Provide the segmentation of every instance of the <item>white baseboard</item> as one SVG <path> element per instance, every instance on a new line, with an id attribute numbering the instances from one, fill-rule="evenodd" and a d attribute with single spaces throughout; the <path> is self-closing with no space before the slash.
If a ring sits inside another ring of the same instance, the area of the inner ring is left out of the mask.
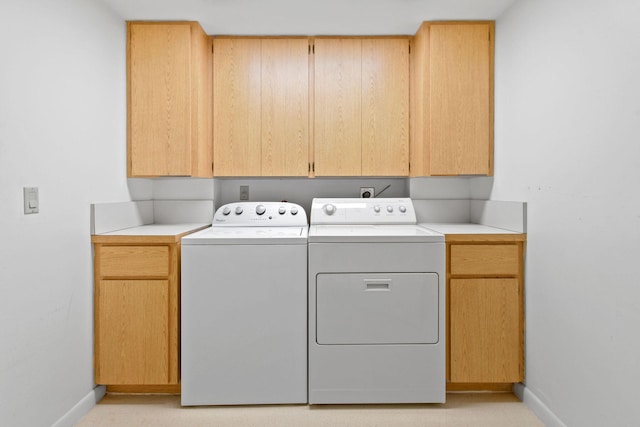
<path id="1" fill-rule="evenodd" d="M 71 427 L 78 423 L 104 396 L 106 392 L 106 386 L 100 385 L 102 386 L 97 386 L 92 390 L 62 417 L 58 421 L 54 423 L 52 427 Z"/>
<path id="2" fill-rule="evenodd" d="M 514 393 L 544 424 L 547 427 L 567 427 L 537 396 L 522 384 L 515 384 L 513 388 Z"/>

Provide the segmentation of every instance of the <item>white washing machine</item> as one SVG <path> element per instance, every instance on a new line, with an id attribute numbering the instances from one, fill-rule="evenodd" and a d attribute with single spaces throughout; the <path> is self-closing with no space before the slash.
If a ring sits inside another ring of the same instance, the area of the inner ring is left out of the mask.
<path id="1" fill-rule="evenodd" d="M 229 203 L 215 212 L 212 227 L 184 237 L 182 241 L 181 289 L 181 405 L 290 404 L 307 403 L 307 241 L 308 229 L 306 213 L 301 206 L 290 203 Z"/>
<path id="2" fill-rule="evenodd" d="M 370 403 L 443 403 L 445 399 L 445 236 L 417 225 L 412 201 L 407 198 L 380 199 L 313 199 L 309 235 L 309 404 Z"/>

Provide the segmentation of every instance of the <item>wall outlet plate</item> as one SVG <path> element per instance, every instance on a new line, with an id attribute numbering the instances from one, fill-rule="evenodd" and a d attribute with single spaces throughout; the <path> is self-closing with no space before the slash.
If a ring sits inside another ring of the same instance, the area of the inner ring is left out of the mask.
<path id="1" fill-rule="evenodd" d="M 249 186 L 247 185 L 241 185 L 240 188 L 240 193 L 239 198 L 241 201 L 248 200 L 249 200 Z"/>
<path id="2" fill-rule="evenodd" d="M 375 188 L 371 187 L 360 187 L 360 197 L 363 198 L 374 198 L 375 196 Z"/>

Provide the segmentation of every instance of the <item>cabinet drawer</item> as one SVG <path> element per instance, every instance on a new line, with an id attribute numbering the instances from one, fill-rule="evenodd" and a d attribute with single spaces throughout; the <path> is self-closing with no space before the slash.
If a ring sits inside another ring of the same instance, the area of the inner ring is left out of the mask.
<path id="1" fill-rule="evenodd" d="M 460 245 L 452 244 L 450 250 L 450 273 L 453 275 L 488 275 L 492 274 L 497 275 L 519 275 L 519 246 L 514 244 L 508 245 Z"/>
<path id="2" fill-rule="evenodd" d="M 169 246 L 160 245 L 158 246 L 102 246 L 99 251 L 99 276 L 122 277 L 134 277 L 165 276 L 169 276 Z"/>

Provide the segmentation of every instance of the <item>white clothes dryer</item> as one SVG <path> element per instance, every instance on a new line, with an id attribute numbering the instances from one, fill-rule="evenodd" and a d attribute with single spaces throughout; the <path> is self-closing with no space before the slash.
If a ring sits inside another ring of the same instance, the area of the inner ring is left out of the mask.
<path id="1" fill-rule="evenodd" d="M 182 239 L 181 304 L 181 405 L 291 404 L 307 402 L 307 219 L 304 209 L 297 204 L 268 202 L 226 204 L 216 211 L 211 228 L 186 236 Z"/>
<path id="2" fill-rule="evenodd" d="M 441 403 L 445 401 L 445 244 L 443 235 L 417 225 L 412 201 L 407 198 L 387 199 L 313 199 L 309 235 L 309 404 L 368 403 Z"/>

